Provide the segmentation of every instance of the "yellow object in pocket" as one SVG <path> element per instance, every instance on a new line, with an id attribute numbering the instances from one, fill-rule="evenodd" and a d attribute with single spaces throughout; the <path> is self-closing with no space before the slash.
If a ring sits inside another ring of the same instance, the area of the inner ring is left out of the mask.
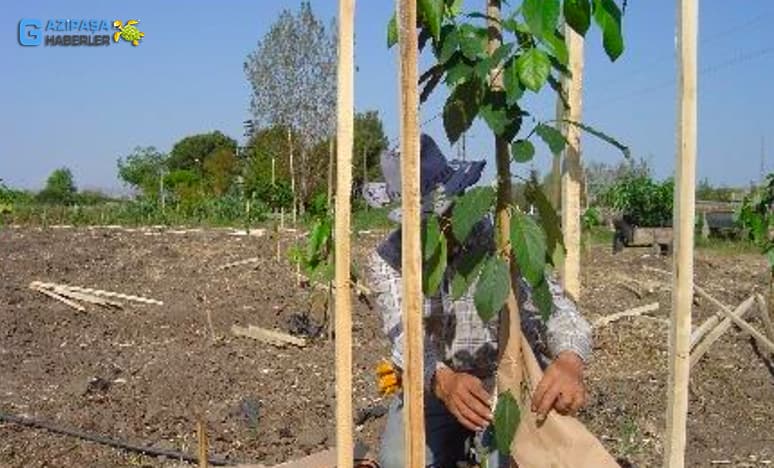
<path id="1" fill-rule="evenodd" d="M 383 397 L 391 396 L 398 392 L 401 387 L 401 379 L 399 371 L 391 361 L 384 359 L 376 365 L 377 383 L 378 391 Z"/>

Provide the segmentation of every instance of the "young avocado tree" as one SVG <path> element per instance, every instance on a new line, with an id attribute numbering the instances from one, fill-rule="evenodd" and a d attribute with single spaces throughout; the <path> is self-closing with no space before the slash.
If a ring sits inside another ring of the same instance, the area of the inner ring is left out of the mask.
<path id="1" fill-rule="evenodd" d="M 604 50 L 612 61 L 624 52 L 621 28 L 622 10 L 614 0 L 525 0 L 518 2 L 486 1 L 486 10 L 465 12 L 462 0 L 418 0 L 418 41 L 420 50 L 430 45 L 435 61 L 419 78 L 422 102 L 443 82 L 450 89 L 443 111 L 443 123 L 449 141 L 454 144 L 479 116 L 490 127 L 495 141 L 497 178 L 496 189 L 485 187 L 474 188 L 459 198 L 453 207 L 451 226 L 442 226 L 438 217 L 428 219 L 422 233 L 423 251 L 423 292 L 429 296 L 438 291 L 446 268 L 448 248 L 444 230 L 450 229 L 457 243 L 464 244 L 476 223 L 494 211 L 496 223 L 496 252 L 468 252 L 452 281 L 452 294 L 458 298 L 475 283 L 474 303 L 483 321 L 490 321 L 500 312 L 501 356 L 508 340 L 501 330 L 519 330 L 518 289 L 513 287 L 512 280 L 520 272 L 533 288 L 535 301 L 546 318 L 552 306 L 546 275 L 554 250 L 561 247 L 561 232 L 557 215 L 541 189 L 529 190 L 530 202 L 538 208 L 540 224 L 513 205 L 511 194 L 511 162 L 528 163 L 535 155 L 534 139 L 541 139 L 553 153 L 561 153 L 567 143 L 557 124 L 574 125 L 618 146 L 611 138 L 579 122 L 540 121 L 520 104 L 528 92 L 538 93 L 547 85 L 561 94 L 561 80 L 568 75 L 568 51 L 561 26 L 564 22 L 576 33 L 584 37 L 593 21 L 602 33 Z M 505 379 L 498 375 L 498 394 L 494 423 L 496 447 L 502 453 L 508 453 L 521 418 L 520 409 L 524 404 L 521 382 L 518 336 L 512 336 L 510 349 L 517 354 L 506 357 L 498 372 L 511 374 Z M 397 21 L 393 16 L 388 25 L 388 46 L 395 45 L 398 37 Z"/>
<path id="2" fill-rule="evenodd" d="M 774 214 L 771 209 L 774 204 L 774 173 L 769 173 L 764 184 L 744 198 L 737 216 L 738 221 L 747 232 L 749 237 L 760 249 L 767 259 L 769 268 L 768 315 L 774 319 L 774 240 L 771 235 L 771 230 L 774 225 Z"/>

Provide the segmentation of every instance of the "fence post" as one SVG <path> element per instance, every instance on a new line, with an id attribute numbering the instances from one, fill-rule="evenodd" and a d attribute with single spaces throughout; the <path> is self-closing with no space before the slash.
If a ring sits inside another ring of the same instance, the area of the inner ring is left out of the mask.
<path id="1" fill-rule="evenodd" d="M 580 183 L 581 174 L 580 161 L 580 129 L 576 126 L 559 122 L 560 127 L 565 127 L 568 144 L 565 151 L 564 166 L 562 177 L 562 224 L 566 253 L 562 266 L 562 280 L 565 291 L 575 301 L 580 300 L 580 245 L 581 237 L 580 214 L 580 200 L 581 196 Z M 582 86 L 584 59 L 584 39 L 566 24 L 564 28 L 569 54 L 571 78 L 566 79 L 565 86 L 569 108 L 565 114 L 568 120 L 575 122 L 582 122 Z"/>
<path id="2" fill-rule="evenodd" d="M 692 309 L 695 202 L 696 131 L 697 115 L 696 105 L 697 97 L 697 50 L 698 8 L 696 0 L 679 0 L 678 4 L 678 100 L 676 182 L 674 197 L 674 237 L 672 307 L 670 321 L 668 399 L 666 441 L 664 466 L 668 468 L 682 468 L 685 462 L 686 428 L 690 363 L 689 359 Z"/>
<path id="3" fill-rule="evenodd" d="M 336 303 L 335 325 L 337 453 L 337 468 L 351 468 L 353 464 L 352 362 L 352 326 L 351 309 L 350 270 L 351 259 L 350 242 L 352 166 L 352 151 L 354 130 L 353 99 L 354 77 L 353 58 L 354 0 L 339 0 L 339 10 L 337 92 L 337 191 L 335 199 L 335 232 L 336 246 L 335 265 Z"/>
<path id="4" fill-rule="evenodd" d="M 416 0 L 398 0 L 398 16 L 400 59 L 401 166 L 402 188 L 402 307 L 405 342 L 403 375 L 405 438 L 405 467 L 417 468 L 425 466 L 425 450 L 423 366 L 422 293 L 421 289 L 422 257 L 420 246 L 420 191 L 419 156 L 417 70 L 418 40 L 416 32 L 417 17 Z"/>

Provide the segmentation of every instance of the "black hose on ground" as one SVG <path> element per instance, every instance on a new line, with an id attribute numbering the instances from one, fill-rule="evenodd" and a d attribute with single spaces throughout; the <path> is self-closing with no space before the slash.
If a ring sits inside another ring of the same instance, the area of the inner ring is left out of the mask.
<path id="1" fill-rule="evenodd" d="M 0 422 L 6 422 L 28 427 L 42 429 L 54 433 L 75 437 L 84 440 L 125 450 L 152 456 L 162 456 L 172 459 L 185 461 L 193 463 L 198 463 L 198 457 L 187 453 L 176 451 L 149 447 L 133 444 L 123 441 L 83 431 L 72 429 L 68 429 L 51 423 L 30 418 L 12 415 L 0 412 Z M 213 456 L 208 459 L 210 465 L 217 466 L 223 466 L 237 463 L 226 460 L 226 458 Z"/>

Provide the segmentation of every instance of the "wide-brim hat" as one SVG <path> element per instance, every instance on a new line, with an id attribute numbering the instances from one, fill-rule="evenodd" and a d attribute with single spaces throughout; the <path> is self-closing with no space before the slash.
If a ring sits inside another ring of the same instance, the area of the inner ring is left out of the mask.
<path id="1" fill-rule="evenodd" d="M 441 215 L 447 211 L 453 202 L 454 197 L 479 181 L 486 163 L 485 161 L 457 161 L 450 163 L 430 135 L 422 134 L 420 141 L 420 190 L 422 219 L 433 213 Z M 364 197 L 370 206 L 381 206 L 398 201 L 401 197 L 401 185 L 400 152 L 393 150 L 383 151 L 380 157 L 381 170 L 385 181 L 383 184 L 370 184 L 364 191 Z M 388 218 L 396 222 L 402 222 L 402 213 L 399 207 L 389 213 Z"/>

